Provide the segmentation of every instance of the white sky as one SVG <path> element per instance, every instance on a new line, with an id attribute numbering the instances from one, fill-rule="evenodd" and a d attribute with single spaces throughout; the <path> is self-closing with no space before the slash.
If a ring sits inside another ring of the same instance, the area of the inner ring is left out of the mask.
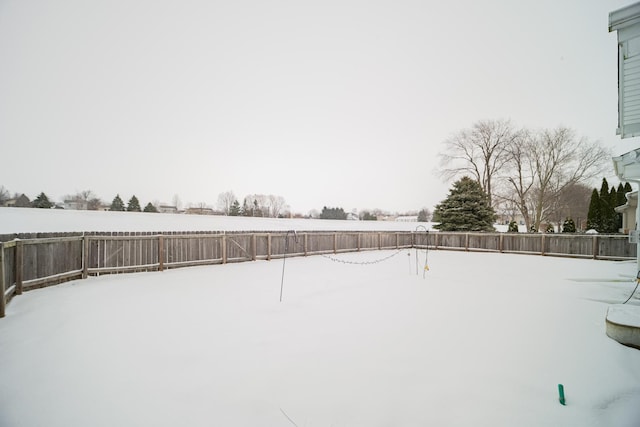
<path id="1" fill-rule="evenodd" d="M 42 190 L 54 200 L 88 189 L 109 203 L 118 192 L 126 202 L 134 193 L 143 205 L 150 201 L 170 202 L 176 193 L 184 204 L 203 202 L 215 206 L 219 192 L 231 190 L 240 198 L 253 193 L 282 195 L 295 213 L 331 206 L 405 211 L 431 208 L 445 197 L 451 182 L 442 182 L 434 171 L 442 141 L 452 133 L 483 119 L 511 119 L 516 125 L 538 129 L 565 125 L 621 154 L 640 145 L 615 135 L 617 120 L 617 34 L 608 32 L 608 13 L 632 3 L 628 1 L 469 1 L 445 2 L 411 1 L 199 1 L 117 0 L 105 2 L 78 0 L 36 1 L 0 0 L 0 185 L 33 198 Z"/>

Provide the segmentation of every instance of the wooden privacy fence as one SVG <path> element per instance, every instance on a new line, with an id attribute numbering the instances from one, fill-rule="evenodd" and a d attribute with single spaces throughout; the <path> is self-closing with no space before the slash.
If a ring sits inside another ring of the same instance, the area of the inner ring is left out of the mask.
<path id="1" fill-rule="evenodd" d="M 24 291 L 93 275 L 145 271 L 160 271 L 169 268 L 259 260 L 269 260 L 285 256 L 300 256 L 368 250 L 414 248 L 473 251 L 485 251 L 618 260 L 636 259 L 636 245 L 629 244 L 626 235 L 536 234 L 512 233 L 393 232 L 315 232 L 151 233 L 70 233 L 66 235 L 49 234 L 0 236 L 0 317 L 4 317 L 7 301 Z"/>

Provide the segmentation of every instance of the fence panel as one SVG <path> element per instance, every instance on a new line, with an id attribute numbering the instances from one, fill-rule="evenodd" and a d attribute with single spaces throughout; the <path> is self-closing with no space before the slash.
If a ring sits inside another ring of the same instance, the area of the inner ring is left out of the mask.
<path id="1" fill-rule="evenodd" d="M 164 236 L 164 265 L 167 267 L 173 267 L 195 265 L 201 265 L 221 263 L 225 261 L 225 255 L 222 248 L 224 240 L 223 235 L 219 234 L 213 235 L 209 234 L 203 235 L 194 234 L 196 235 L 168 235 Z M 225 249 L 230 250 L 232 245 L 227 244 Z"/>
<path id="2" fill-rule="evenodd" d="M 21 269 L 24 290 L 27 290 L 55 284 L 81 276 L 83 267 L 83 242 L 82 237 L 56 237 L 32 240 L 21 240 L 22 250 L 22 266 L 15 266 Z"/>
<path id="3" fill-rule="evenodd" d="M 503 235 L 502 250 L 504 252 L 527 253 L 531 253 L 542 254 L 542 234 L 532 233 L 507 233 Z"/>
<path id="4" fill-rule="evenodd" d="M 635 258 L 637 255 L 637 244 L 630 244 L 627 236 L 605 235 L 600 235 L 597 237 L 598 247 L 598 258 L 603 259 Z"/>
<path id="5" fill-rule="evenodd" d="M 453 233 L 439 232 L 439 235 L 437 236 L 439 248 L 456 249 L 465 249 L 466 245 L 466 233 Z"/>
<path id="6" fill-rule="evenodd" d="M 336 252 L 345 251 L 351 251 L 358 249 L 358 233 L 340 233 L 336 235 Z"/>
<path id="7" fill-rule="evenodd" d="M 469 233 L 466 246 L 468 250 L 498 251 L 500 251 L 500 235 L 493 234 L 479 233 Z"/>
<path id="8" fill-rule="evenodd" d="M 253 251 L 252 244 L 252 235 L 248 234 L 230 234 L 225 236 L 226 240 L 227 261 L 233 262 L 234 261 L 247 261 L 252 260 L 253 256 L 252 255 Z"/>
<path id="9" fill-rule="evenodd" d="M 334 233 L 310 233 L 308 236 L 308 242 L 307 253 L 325 253 L 334 251 Z"/>
<path id="10" fill-rule="evenodd" d="M 547 234 L 545 237 L 546 244 L 545 253 L 551 255 L 566 255 L 578 257 L 593 257 L 594 238 L 600 238 L 589 235 L 575 235 L 571 236 L 559 234 Z"/>
<path id="11" fill-rule="evenodd" d="M 377 232 L 364 232 L 360 234 L 360 249 L 379 249 L 379 236 Z"/>

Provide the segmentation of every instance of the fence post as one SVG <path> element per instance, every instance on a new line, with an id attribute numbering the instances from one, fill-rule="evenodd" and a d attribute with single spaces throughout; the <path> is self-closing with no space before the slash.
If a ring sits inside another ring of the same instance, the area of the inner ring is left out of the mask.
<path id="1" fill-rule="evenodd" d="M 304 255 L 306 258 L 308 251 L 308 233 L 304 233 L 303 238 L 304 236 Z"/>
<path id="2" fill-rule="evenodd" d="M 399 247 L 399 233 L 396 233 L 396 249 L 400 248 Z"/>
<path id="3" fill-rule="evenodd" d="M 252 261 L 255 261 L 257 256 L 256 235 L 254 232 L 252 235 L 251 241 L 252 247 Z"/>
<path id="4" fill-rule="evenodd" d="M 335 255 L 337 252 L 337 232 L 334 232 L 333 239 L 333 251 Z"/>
<path id="5" fill-rule="evenodd" d="M 541 255 L 544 256 L 545 254 L 545 233 L 541 233 Z"/>
<path id="6" fill-rule="evenodd" d="M 23 291 L 23 243 L 20 239 L 16 239 L 15 267 L 15 279 L 16 283 L 15 294 L 17 295 L 21 295 Z"/>
<path id="7" fill-rule="evenodd" d="M 227 263 L 227 250 L 226 239 L 226 235 L 223 235 L 222 238 L 222 263 L 225 264 Z"/>
<path id="8" fill-rule="evenodd" d="M 501 233 L 499 236 L 499 252 L 502 253 L 504 252 L 504 233 Z"/>
<path id="9" fill-rule="evenodd" d="M 89 239 L 86 233 L 83 237 L 82 261 L 82 279 L 86 279 L 88 277 L 88 273 L 89 251 Z"/>
<path id="10" fill-rule="evenodd" d="M 465 251 L 468 251 L 469 249 L 469 233 L 465 233 Z"/>
<path id="11" fill-rule="evenodd" d="M 594 235 L 593 237 L 592 246 L 593 260 L 597 259 L 599 254 L 598 235 Z"/>
<path id="12" fill-rule="evenodd" d="M 0 298 L 0 318 L 5 317 L 5 308 L 6 304 L 5 289 L 5 281 L 4 250 L 4 243 L 0 241 L 0 293 L 1 291 Z"/>
<path id="13" fill-rule="evenodd" d="M 272 244 L 271 239 L 272 236 L 270 232 L 267 236 L 267 260 L 271 260 L 271 248 Z"/>
<path id="14" fill-rule="evenodd" d="M 358 232 L 357 237 L 357 251 L 360 251 L 361 249 L 361 238 L 362 232 Z"/>
<path id="15" fill-rule="evenodd" d="M 164 268 L 165 249 L 164 246 L 164 236 L 162 235 L 158 235 L 158 270 L 163 272 Z"/>
<path id="16" fill-rule="evenodd" d="M 382 233 L 378 233 L 378 249 L 381 250 L 382 248 Z"/>

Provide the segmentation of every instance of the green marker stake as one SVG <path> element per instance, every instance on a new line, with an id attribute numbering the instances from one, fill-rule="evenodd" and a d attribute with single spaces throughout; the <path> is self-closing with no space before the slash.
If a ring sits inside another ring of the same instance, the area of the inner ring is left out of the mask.
<path id="1" fill-rule="evenodd" d="M 566 405 L 564 392 L 564 388 L 562 384 L 558 384 L 559 400 L 559 401 L 562 405 Z"/>

